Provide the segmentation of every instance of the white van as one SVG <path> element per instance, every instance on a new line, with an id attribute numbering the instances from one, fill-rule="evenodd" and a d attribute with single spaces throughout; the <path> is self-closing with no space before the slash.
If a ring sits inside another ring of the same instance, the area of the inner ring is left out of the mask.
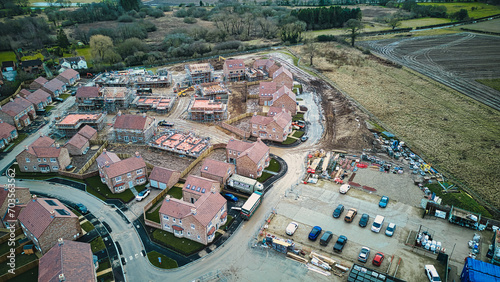
<path id="1" fill-rule="evenodd" d="M 381 229 L 383 225 L 383 224 L 385 218 L 383 217 L 385 216 L 377 215 L 372 225 L 371 231 L 378 233 Z"/>
<path id="2" fill-rule="evenodd" d="M 425 265 L 425 271 L 430 282 L 436 282 L 441 281 L 441 280 L 434 266 L 432 265 Z"/>

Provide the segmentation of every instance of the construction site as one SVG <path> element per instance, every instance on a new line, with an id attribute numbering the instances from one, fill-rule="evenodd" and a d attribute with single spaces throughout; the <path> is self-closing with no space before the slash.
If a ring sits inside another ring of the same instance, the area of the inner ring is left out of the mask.
<path id="1" fill-rule="evenodd" d="M 183 132 L 175 130 L 169 130 L 169 131 L 159 134 L 149 143 L 150 147 L 170 152 L 183 156 L 187 156 L 191 157 L 196 158 L 205 150 L 210 147 L 210 143 L 209 138 L 198 137 L 192 132 Z"/>

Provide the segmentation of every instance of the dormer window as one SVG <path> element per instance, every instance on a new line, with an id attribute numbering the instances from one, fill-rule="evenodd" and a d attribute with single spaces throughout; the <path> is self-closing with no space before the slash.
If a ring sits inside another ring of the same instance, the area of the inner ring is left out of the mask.
<path id="1" fill-rule="evenodd" d="M 207 165 L 204 169 L 206 172 L 208 170 L 208 166 Z"/>

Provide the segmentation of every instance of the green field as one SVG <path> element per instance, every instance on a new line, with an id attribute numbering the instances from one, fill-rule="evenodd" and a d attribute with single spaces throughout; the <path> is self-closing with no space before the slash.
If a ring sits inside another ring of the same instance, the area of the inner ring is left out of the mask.
<path id="1" fill-rule="evenodd" d="M 85 57 L 87 64 L 88 67 L 90 67 L 92 66 L 91 59 L 92 59 L 90 47 L 85 48 L 77 49 L 76 50 L 78 56 L 82 56 Z M 96 1 L 94 2 L 98 2 L 100 1 Z"/>
<path id="2" fill-rule="evenodd" d="M 483 3 L 466 3 L 460 2 L 462 3 L 418 3 L 418 5 L 427 5 L 446 6 L 448 14 L 452 14 L 461 10 L 462 9 L 467 9 L 469 17 L 474 18 L 480 18 L 489 16 L 497 14 L 500 14 L 500 6 L 490 5 Z M 471 10 L 474 6 L 474 11 Z"/>
<path id="3" fill-rule="evenodd" d="M 4 52 L 0 52 L 0 63 L 6 61 L 15 61 L 16 59 L 15 53 L 11 51 L 2 51 Z"/>
<path id="4" fill-rule="evenodd" d="M 411 27 L 416 28 L 414 27 L 433 25 L 437 24 L 441 24 L 451 22 L 451 20 L 450 19 L 440 18 L 420 18 L 418 19 L 413 19 L 409 20 L 401 21 L 401 26 L 398 28 L 407 28 Z"/>
<path id="5" fill-rule="evenodd" d="M 148 258 L 151 263 L 155 266 L 160 268 L 167 269 L 177 268 L 178 266 L 177 262 L 176 261 L 161 254 L 155 251 L 154 251 L 147 253 Z M 161 259 L 161 264 L 159 259 L 159 258 Z"/>
<path id="6" fill-rule="evenodd" d="M 476 81 L 487 86 L 497 90 L 500 91 L 500 78 L 496 78 L 498 79 L 477 79 Z"/>
<path id="7" fill-rule="evenodd" d="M 500 19 L 497 19 L 493 20 L 485 21 L 474 24 L 470 24 L 461 26 L 461 28 L 464 28 L 478 31 L 491 32 L 496 33 L 500 33 Z"/>

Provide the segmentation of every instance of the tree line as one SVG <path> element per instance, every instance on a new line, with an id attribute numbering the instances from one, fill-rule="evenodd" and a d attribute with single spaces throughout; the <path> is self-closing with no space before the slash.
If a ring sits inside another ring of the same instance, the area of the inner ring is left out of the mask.
<path id="1" fill-rule="evenodd" d="M 361 20 L 362 14 L 360 8 L 353 8 L 353 9 L 337 6 L 331 6 L 329 7 L 311 8 L 292 10 L 291 13 L 292 16 L 296 16 L 299 20 L 305 22 L 307 26 L 307 29 L 317 30 L 318 29 L 337 28 L 341 27 L 350 19 L 354 19 Z"/>

